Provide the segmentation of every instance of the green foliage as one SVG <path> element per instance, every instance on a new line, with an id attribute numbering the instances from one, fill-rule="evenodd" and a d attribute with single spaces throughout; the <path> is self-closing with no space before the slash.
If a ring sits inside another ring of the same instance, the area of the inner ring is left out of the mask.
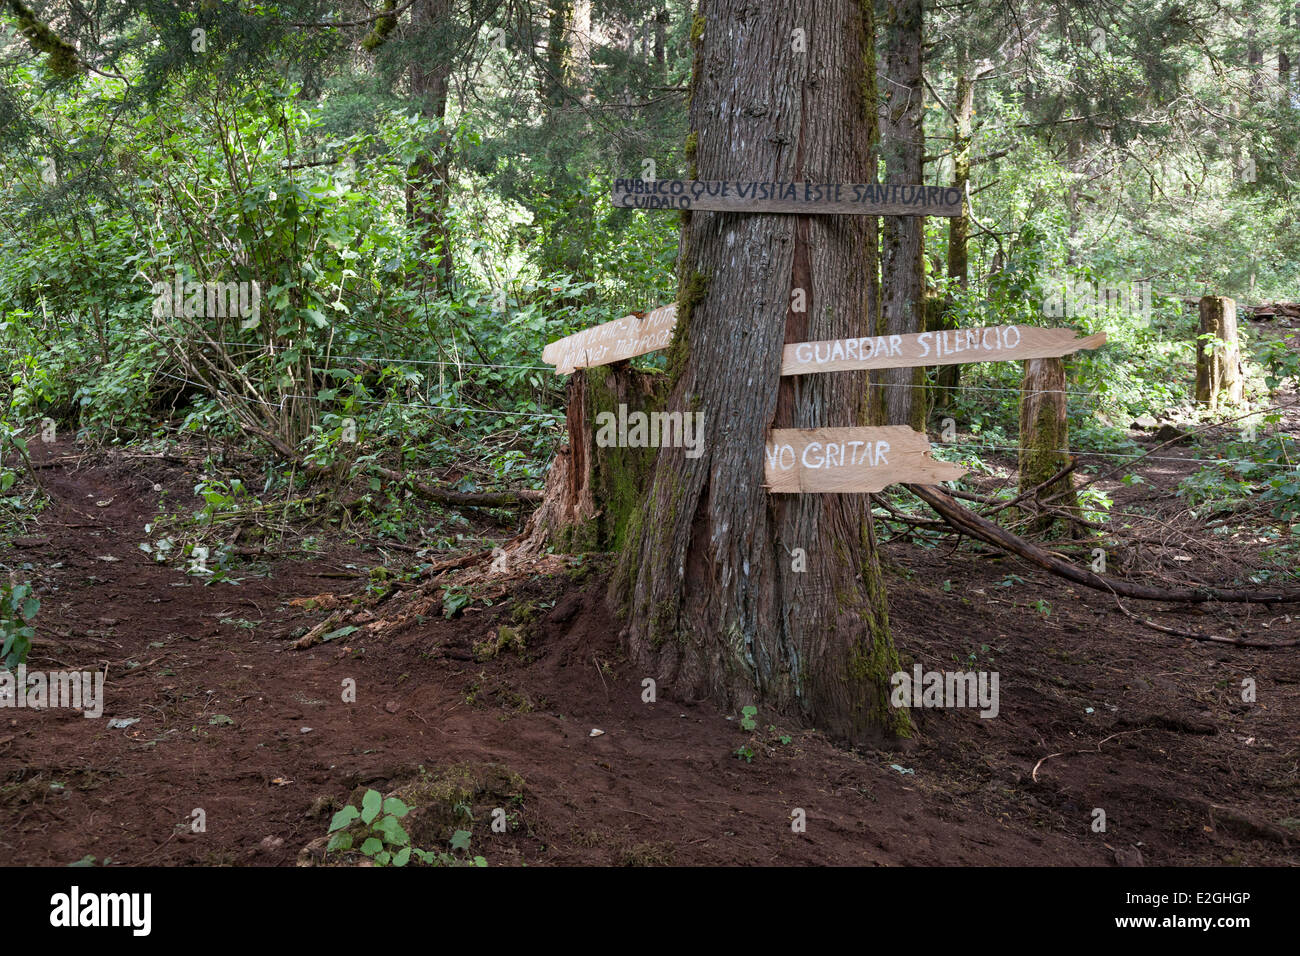
<path id="1" fill-rule="evenodd" d="M 1268 370 L 1265 376 L 1266 385 L 1270 391 L 1276 391 L 1289 382 L 1293 386 L 1300 386 L 1300 353 L 1294 340 L 1280 339 L 1265 343 L 1257 350 L 1257 357 L 1266 364 Z"/>
<path id="2" fill-rule="evenodd" d="M 757 707 L 751 705 L 747 705 L 742 708 L 742 716 L 740 721 L 740 725 L 744 730 L 751 731 L 758 727 L 755 718 L 757 714 Z"/>
<path id="3" fill-rule="evenodd" d="M 404 867 L 413 860 L 430 866 L 486 866 L 486 861 L 481 855 L 468 859 L 455 853 L 468 854 L 472 834 L 465 830 L 456 830 L 449 843 L 450 852 L 431 851 L 412 846 L 410 836 L 399 822 L 412 811 L 403 801 L 396 797 L 383 798 L 377 790 L 369 789 L 363 795 L 360 807 L 349 804 L 333 815 L 329 829 L 332 836 L 327 845 L 326 853 L 341 853 L 355 849 L 379 866 Z"/>
<path id="4" fill-rule="evenodd" d="M 459 615 L 463 609 L 473 603 L 473 597 L 469 592 L 463 589 L 451 587 L 444 587 L 442 598 L 442 606 L 443 614 L 446 619 L 451 619 Z"/>
<path id="5" fill-rule="evenodd" d="M 32 623 L 40 609 L 40 600 L 33 595 L 32 587 L 27 584 L 16 584 L 8 579 L 0 578 L 0 663 L 11 671 L 24 662 L 30 650 L 35 631 Z"/>
<path id="6" fill-rule="evenodd" d="M 1180 482 L 1176 493 L 1193 507 L 1206 514 L 1240 510 L 1248 505 L 1264 505 L 1278 521 L 1293 525 L 1300 521 L 1300 442 L 1285 433 L 1273 433 L 1260 436 L 1260 440 L 1230 443 L 1224 450 L 1231 460 L 1205 466 Z"/>

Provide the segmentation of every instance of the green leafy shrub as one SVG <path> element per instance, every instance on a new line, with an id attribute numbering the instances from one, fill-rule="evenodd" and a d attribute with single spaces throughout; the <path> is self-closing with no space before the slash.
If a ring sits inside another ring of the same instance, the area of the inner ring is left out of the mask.
<path id="1" fill-rule="evenodd" d="M 482 855 L 466 859 L 453 854 L 468 851 L 471 839 L 470 830 L 456 830 L 449 843 L 450 852 L 428 851 L 412 846 L 410 837 L 399 821 L 410 813 L 410 807 L 397 797 L 383 798 L 378 791 L 369 788 L 363 796 L 359 807 L 349 804 L 334 815 L 328 831 L 333 834 L 325 852 L 341 853 L 355 849 L 379 866 L 404 867 L 413 860 L 432 866 L 487 865 Z"/>
<path id="2" fill-rule="evenodd" d="M 26 584 L 15 584 L 10 580 L 0 580 L 0 660 L 7 669 L 13 670 L 25 661 L 30 650 L 35 631 L 32 622 L 39 611 L 40 601 L 33 595 L 31 586 Z"/>

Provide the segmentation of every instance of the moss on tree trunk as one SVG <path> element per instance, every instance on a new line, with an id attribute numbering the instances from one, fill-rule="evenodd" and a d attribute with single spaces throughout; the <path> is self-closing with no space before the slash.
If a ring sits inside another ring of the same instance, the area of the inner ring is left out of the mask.
<path id="1" fill-rule="evenodd" d="M 653 410 L 659 373 L 635 370 L 625 361 L 609 366 L 575 371 L 568 385 L 567 422 L 568 442 L 558 450 L 549 473 L 543 500 L 521 537 L 524 551 L 536 554 L 548 546 L 565 553 L 614 552 L 623 545 L 628 528 L 642 512 L 645 487 L 656 449 L 613 446 L 601 448 L 596 441 L 598 416 L 606 411 L 618 417 L 621 404 L 628 414 Z"/>
<path id="2" fill-rule="evenodd" d="M 1068 465 L 1070 459 L 1068 425 L 1065 364 L 1061 357 L 1026 360 L 1020 407 L 1019 491 L 1024 493 L 1049 481 Z M 1071 475 L 1066 475 L 1039 490 L 1036 497 L 1072 514 L 1078 514 L 1078 502 Z M 1061 520 L 1049 514 L 1036 514 L 1031 523 L 1031 529 L 1038 533 L 1049 532 Z"/>
<path id="3" fill-rule="evenodd" d="M 1239 402 L 1242 397 L 1243 377 L 1240 362 L 1235 300 L 1227 297 L 1205 296 L 1199 301 L 1199 334 L 1196 353 L 1196 402 L 1214 409 L 1220 401 Z"/>

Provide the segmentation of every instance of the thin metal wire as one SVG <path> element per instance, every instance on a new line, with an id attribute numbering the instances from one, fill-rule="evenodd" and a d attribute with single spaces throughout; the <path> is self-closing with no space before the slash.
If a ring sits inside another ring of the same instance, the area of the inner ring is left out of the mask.
<path id="1" fill-rule="evenodd" d="M 1018 452 L 1025 451 L 1095 457 L 1226 465 L 1243 464 L 1255 467 L 1289 470 L 1300 466 L 1269 462 L 1258 462 L 1248 459 L 1216 458 L 1212 459 L 1059 449 L 1047 450 L 967 442 L 949 442 L 935 441 L 930 444 L 946 447 Z M 566 418 L 561 414 L 391 401 L 352 399 L 355 404 L 396 407 L 557 420 Z M 372 358 L 359 360 L 390 361 L 394 364 L 419 364 L 464 365 L 476 367 L 553 370 L 551 366 L 516 366 L 481 363 L 457 363 L 417 360 Z M 279 404 L 228 392 L 166 372 L 158 371 L 158 375 L 232 398 L 278 408 Z M 975 391 L 1020 392 L 1020 389 L 957 385 L 958 389 Z M 939 388 L 938 384 L 878 383 L 886 387 Z M 284 399 L 326 401 L 318 395 L 287 394 Z M 1092 393 L 1064 391 L 1064 394 L 1094 397 Z M 5 351 L 15 353 L 22 350 L 0 347 Z M 1048 390 L 1042 394 L 1059 394 L 1063 392 Z M 340 358 L 357 357 L 339 355 Z"/>
<path id="2" fill-rule="evenodd" d="M 402 402 L 352 399 L 357 404 L 416 408 L 509 416 L 556 419 L 565 419 L 564 415 L 553 413 L 543 413 L 457 406 L 450 406 Z M 269 407 L 280 408 L 280 404 L 246 396 L 242 396 L 160 370 L 156 374 L 182 382 L 226 397 L 244 401 L 249 401 Z M 312 401 L 327 401 L 318 395 L 311 396 L 292 394 L 286 394 L 282 398 Z"/>
<path id="3" fill-rule="evenodd" d="M 1156 456 L 1144 454 L 1111 453 L 1064 449 L 1028 449 L 1017 446 L 990 445 L 966 442 L 931 442 L 931 444 L 947 447 L 966 447 L 990 450 L 1019 451 L 1032 451 L 1036 453 L 1115 458 L 1141 459 L 1155 461 L 1171 461 L 1189 463 L 1224 464 L 1246 464 L 1256 467 L 1268 467 L 1285 469 L 1300 469 L 1300 462 L 1289 465 L 1271 462 L 1258 462 L 1247 459 L 1220 459 L 1186 458 L 1174 456 Z"/>

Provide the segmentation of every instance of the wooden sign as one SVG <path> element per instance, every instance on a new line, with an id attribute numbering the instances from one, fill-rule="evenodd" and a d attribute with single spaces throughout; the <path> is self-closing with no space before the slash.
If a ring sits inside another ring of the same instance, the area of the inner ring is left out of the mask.
<path id="1" fill-rule="evenodd" d="M 1011 325 L 787 344 L 783 350 L 782 376 L 848 370 L 914 367 L 1065 356 L 1081 349 L 1095 349 L 1106 342 L 1106 333 L 1099 333 L 1082 338 L 1072 329 Z"/>
<path id="2" fill-rule="evenodd" d="M 765 476 L 767 488 L 773 493 L 836 493 L 877 492 L 891 484 L 900 482 L 929 484 L 959 478 L 967 472 L 963 467 L 932 459 L 929 438 L 907 425 L 872 427 L 832 427 L 812 429 L 774 429 L 770 431 L 765 451 Z"/>
<path id="3" fill-rule="evenodd" d="M 576 369 L 605 365 L 664 348 L 670 343 L 676 322 L 676 305 L 672 304 L 656 309 L 642 316 L 632 315 L 586 330 L 548 344 L 543 353 L 543 361 L 555 365 L 557 374 L 569 374 Z"/>
<path id="4" fill-rule="evenodd" d="M 805 214 L 960 216 L 963 209 L 963 192 L 956 187 L 759 181 L 700 181 L 615 179 L 612 195 L 613 204 L 622 208 Z"/>

